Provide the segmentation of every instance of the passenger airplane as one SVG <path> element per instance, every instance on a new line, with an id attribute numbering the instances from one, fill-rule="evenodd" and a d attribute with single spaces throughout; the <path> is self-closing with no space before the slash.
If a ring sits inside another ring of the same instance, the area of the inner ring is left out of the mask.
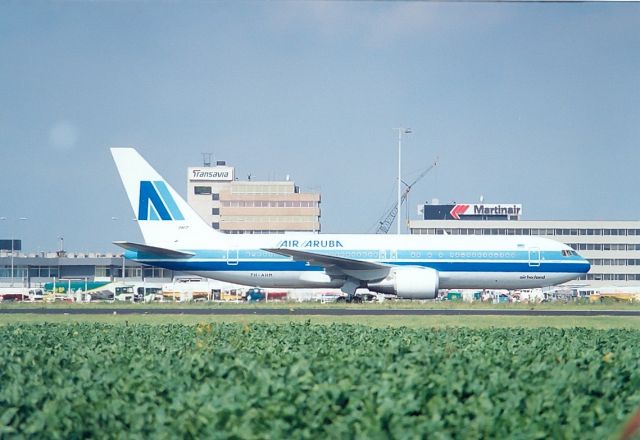
<path id="1" fill-rule="evenodd" d="M 125 249 L 126 258 L 145 264 L 243 285 L 285 288 L 339 288 L 350 296 L 359 288 L 367 288 L 371 291 L 396 295 L 402 298 L 431 299 L 436 297 L 439 289 L 522 289 L 549 286 L 569 281 L 589 271 L 590 264 L 568 246 L 545 238 L 522 236 L 491 236 L 322 234 L 302 233 L 262 235 L 230 235 L 217 232 L 207 225 L 173 188 L 132 148 L 111 148 L 112 154 L 144 238 L 145 244 L 120 241 L 114 243 Z"/>

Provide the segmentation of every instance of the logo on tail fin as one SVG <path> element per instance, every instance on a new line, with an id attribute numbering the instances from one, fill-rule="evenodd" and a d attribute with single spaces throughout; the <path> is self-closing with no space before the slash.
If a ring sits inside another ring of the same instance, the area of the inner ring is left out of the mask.
<path id="1" fill-rule="evenodd" d="M 184 218 L 164 181 L 140 181 L 138 220 L 161 220 L 165 221 L 178 220 L 184 220 Z"/>

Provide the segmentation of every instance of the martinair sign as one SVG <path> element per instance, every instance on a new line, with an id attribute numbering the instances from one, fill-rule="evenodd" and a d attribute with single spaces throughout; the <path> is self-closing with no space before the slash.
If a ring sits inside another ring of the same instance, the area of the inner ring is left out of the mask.
<path id="1" fill-rule="evenodd" d="M 189 168 L 189 181 L 234 181 L 234 167 L 218 166 L 217 167 Z"/>
<path id="2" fill-rule="evenodd" d="M 470 215 L 479 216 L 520 216 L 522 213 L 522 204 L 457 204 L 450 210 L 451 217 L 457 220 L 460 220 L 460 216 L 466 216 Z"/>

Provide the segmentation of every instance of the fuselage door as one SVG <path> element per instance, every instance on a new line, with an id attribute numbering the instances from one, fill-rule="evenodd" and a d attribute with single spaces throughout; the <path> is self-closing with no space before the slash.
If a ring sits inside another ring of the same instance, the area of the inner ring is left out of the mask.
<path id="1" fill-rule="evenodd" d="M 238 263 L 238 251 L 237 247 L 232 249 L 227 249 L 227 264 L 230 265 L 237 265 Z"/>
<path id="2" fill-rule="evenodd" d="M 532 267 L 539 267 L 540 265 L 540 249 L 536 247 L 532 247 L 534 248 L 529 248 L 528 254 L 529 256 L 529 266 Z"/>

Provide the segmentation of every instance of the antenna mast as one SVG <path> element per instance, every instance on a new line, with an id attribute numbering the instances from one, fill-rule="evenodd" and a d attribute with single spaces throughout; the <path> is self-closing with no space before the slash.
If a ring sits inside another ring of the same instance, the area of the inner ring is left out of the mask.
<path id="1" fill-rule="evenodd" d="M 204 167 L 211 167 L 212 155 L 212 153 L 206 153 L 204 152 L 200 154 L 202 154 L 203 164 Z"/>

